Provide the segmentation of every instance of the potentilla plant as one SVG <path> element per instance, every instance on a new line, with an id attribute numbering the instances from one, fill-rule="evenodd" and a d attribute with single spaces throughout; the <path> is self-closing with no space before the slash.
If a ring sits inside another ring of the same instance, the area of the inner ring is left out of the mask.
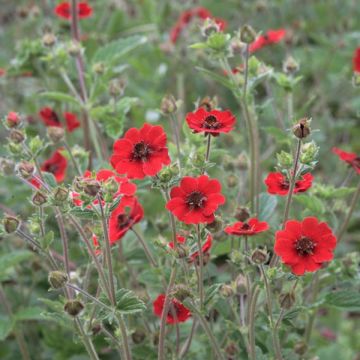
<path id="1" fill-rule="evenodd" d="M 148 40 L 136 35 L 110 42 L 88 54 L 80 26 L 95 14 L 91 3 L 73 1 L 58 3 L 52 11 L 68 32 L 59 37 L 55 29 L 45 28 L 41 42 L 36 41 L 29 47 L 38 69 L 47 69 L 61 85 L 55 89 L 41 70 L 37 76 L 47 90 L 40 93 L 36 111 L 39 120 L 35 127 L 23 113 L 9 110 L 3 117 L 6 155 L 1 159 L 1 171 L 11 181 L 18 181 L 26 188 L 31 210 L 16 212 L 4 205 L 2 226 L 3 244 L 8 253 L 0 258 L 0 299 L 6 314 L 0 334 L 4 340 L 13 334 L 23 359 L 41 358 L 42 352 L 35 353 L 22 324 L 27 319 L 44 319 L 60 334 L 55 341 L 65 348 L 61 358 L 70 358 L 69 352 L 84 353 L 91 359 L 109 358 L 134 359 L 309 359 L 318 354 L 312 340 L 319 314 L 336 308 L 345 311 L 360 308 L 358 267 L 359 253 L 340 253 L 339 244 L 346 239 L 346 233 L 359 199 L 359 155 L 334 146 L 332 152 L 339 157 L 338 170 L 348 165 L 350 173 L 339 187 L 323 182 L 316 170 L 323 160 L 316 140 L 317 120 L 305 113 L 297 119 L 294 109 L 295 90 L 302 80 L 299 63 L 289 53 L 279 71 L 262 61 L 261 49 L 276 46 L 290 36 L 286 29 L 265 29 L 261 34 L 245 23 L 236 33 L 226 33 L 227 23 L 201 6 L 184 11 L 170 32 L 169 40 L 174 53 L 184 47 L 198 61 L 199 79 L 206 75 L 233 98 L 233 108 L 224 105 L 223 98 L 202 94 L 192 100 L 195 106 L 164 91 L 163 99 L 157 103 L 160 124 L 144 121 L 137 127 L 127 115 L 135 111 L 140 99 L 125 95 L 132 82 L 122 74 L 119 78 L 119 60 Z M 47 275 L 47 285 L 34 306 L 26 308 L 28 302 L 24 297 L 21 309 L 11 303 L 11 292 L 31 294 L 31 284 L 19 282 L 19 289 L 10 289 L 17 267 L 33 259 Z M 262 127 L 259 90 L 270 85 L 284 92 L 287 114 L 271 129 Z M 267 149 L 265 131 L 275 133 L 282 142 Z M 338 220 L 325 210 L 327 206 L 344 208 Z M 354 57 L 354 78 L 359 76 L 359 54 L 357 50 Z M 18 60 L 7 72 L 22 70 Z M 332 337 L 331 330 L 323 329 L 324 337 Z M 49 347 L 53 339 L 44 334 Z M 24 241 L 13 249 L 10 243 Z M 74 135 L 82 141 L 76 145 Z"/>

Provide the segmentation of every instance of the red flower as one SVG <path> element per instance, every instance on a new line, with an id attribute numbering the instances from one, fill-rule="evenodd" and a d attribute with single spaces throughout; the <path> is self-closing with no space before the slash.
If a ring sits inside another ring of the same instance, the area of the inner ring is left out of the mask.
<path id="1" fill-rule="evenodd" d="M 132 197 L 125 196 L 121 200 L 117 208 L 110 214 L 109 223 L 109 238 L 112 245 L 122 238 L 131 227 L 142 220 L 144 213 L 143 209 L 136 197 Z"/>
<path id="2" fill-rule="evenodd" d="M 56 113 L 52 108 L 48 107 L 45 107 L 40 110 L 39 114 L 42 120 L 46 126 L 62 127 L 62 125 L 57 114 Z"/>
<path id="3" fill-rule="evenodd" d="M 53 174 L 57 182 L 63 182 L 66 174 L 67 166 L 67 159 L 61 154 L 60 150 L 63 150 L 61 149 L 57 149 L 50 158 L 42 163 L 41 167 L 41 171 L 48 172 Z"/>
<path id="4" fill-rule="evenodd" d="M 80 123 L 76 115 L 70 112 L 65 112 L 63 115 L 65 119 L 66 125 L 68 132 L 72 132 L 73 131 L 80 126 Z"/>
<path id="5" fill-rule="evenodd" d="M 225 198 L 221 193 L 221 185 L 219 181 L 215 179 L 209 179 L 207 175 L 202 175 L 196 178 L 190 177 L 185 177 L 181 180 L 180 185 L 172 188 L 170 195 L 171 198 L 166 205 L 166 208 L 170 211 L 181 221 L 187 224 L 212 223 L 215 220 L 214 213 L 219 206 L 225 203 Z"/>
<path id="6" fill-rule="evenodd" d="M 296 275 L 302 275 L 306 272 L 313 272 L 321 268 L 322 264 L 333 259 L 333 251 L 336 246 L 336 238 L 329 227 L 325 222 L 320 222 L 314 217 L 307 217 L 302 222 L 294 220 L 290 220 L 285 223 L 285 230 L 277 231 L 275 235 L 275 240 L 274 251 L 281 259 L 284 264 L 290 266 L 292 272 Z"/>
<path id="7" fill-rule="evenodd" d="M 203 132 L 206 134 L 212 134 L 213 136 L 217 136 L 221 133 L 227 133 L 233 130 L 236 120 L 233 114 L 229 110 L 223 111 L 216 110 L 208 111 L 207 112 L 204 108 L 200 108 L 194 112 L 186 114 L 186 120 L 189 127 L 195 132 Z"/>
<path id="8" fill-rule="evenodd" d="M 117 140 L 114 144 L 114 151 L 110 160 L 111 164 L 119 174 L 127 174 L 128 178 L 133 179 L 142 179 L 146 176 L 155 176 L 161 169 L 164 165 L 168 165 L 171 162 L 166 145 L 166 134 L 161 126 L 153 126 L 146 123 L 140 130 L 133 128 L 129 129 L 125 134 L 124 138 Z"/>
<path id="9" fill-rule="evenodd" d="M 231 226 L 227 226 L 224 230 L 227 234 L 240 236 L 244 235 L 245 236 L 250 236 L 255 235 L 261 232 L 265 231 L 269 229 L 269 226 L 267 222 L 262 222 L 260 221 L 256 218 L 251 218 L 245 222 L 241 222 L 241 221 L 235 223 Z"/>
<path id="10" fill-rule="evenodd" d="M 204 255 L 210 252 L 210 250 L 212 246 L 212 237 L 209 233 L 204 244 L 202 245 L 201 250 L 202 254 Z M 200 255 L 198 250 L 189 255 L 189 262 L 194 262 Z"/>
<path id="11" fill-rule="evenodd" d="M 191 311 L 187 308 L 174 297 L 171 301 L 169 309 L 166 320 L 168 324 L 172 324 L 182 322 L 184 322 L 191 317 Z M 161 318 L 163 312 L 166 296 L 165 294 L 160 294 L 157 298 L 153 303 L 153 311 L 155 315 Z"/>
<path id="12" fill-rule="evenodd" d="M 18 126 L 20 124 L 21 120 L 19 114 L 15 112 L 12 111 L 8 113 L 6 119 L 6 123 L 9 128 L 14 128 Z"/>
<path id="13" fill-rule="evenodd" d="M 177 243 L 184 244 L 186 242 L 186 238 L 183 236 L 177 234 L 176 236 L 177 242 Z M 174 242 L 169 242 L 168 245 L 171 249 L 174 249 Z"/>
<path id="14" fill-rule="evenodd" d="M 62 2 L 55 7 L 54 12 L 57 16 L 63 18 L 67 19 L 71 19 L 71 6 L 70 2 Z M 78 8 L 78 15 L 80 19 L 90 17 L 92 14 L 92 7 L 86 2 L 81 2 L 77 4 Z"/>
<path id="15" fill-rule="evenodd" d="M 341 160 L 347 163 L 352 166 L 357 173 L 360 174 L 360 156 L 354 153 L 346 152 L 338 148 L 334 147 L 332 149 L 333 153 L 337 154 Z"/>
<path id="16" fill-rule="evenodd" d="M 356 72 L 360 73 L 360 47 L 358 47 L 355 51 L 353 57 L 353 71 Z"/>
<path id="17" fill-rule="evenodd" d="M 265 35 L 261 35 L 252 43 L 250 45 L 249 49 L 250 53 L 252 53 L 268 45 L 276 44 L 277 43 L 284 39 L 286 35 L 286 30 L 284 29 L 280 29 L 276 30 L 268 30 Z"/>
<path id="18" fill-rule="evenodd" d="M 279 172 L 270 172 L 264 182 L 267 186 L 267 190 L 269 194 L 272 194 L 284 196 L 288 194 L 290 185 L 289 181 L 285 175 Z M 305 173 L 301 178 L 301 179 L 296 181 L 293 193 L 304 192 L 309 189 L 312 185 L 313 177 L 311 173 Z"/>

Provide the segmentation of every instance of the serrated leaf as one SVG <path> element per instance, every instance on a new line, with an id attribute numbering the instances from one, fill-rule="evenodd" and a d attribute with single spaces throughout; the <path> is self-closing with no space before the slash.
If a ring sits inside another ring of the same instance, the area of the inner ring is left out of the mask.
<path id="1" fill-rule="evenodd" d="M 261 193 L 259 196 L 259 202 L 260 210 L 258 218 L 262 221 L 267 221 L 271 218 L 274 213 L 274 211 L 276 208 L 278 201 L 277 197 L 275 196 L 270 195 L 266 193 Z"/>
<path id="2" fill-rule="evenodd" d="M 50 100 L 57 101 L 65 103 L 70 103 L 79 106 L 81 105 L 74 96 L 72 96 L 66 93 L 58 92 L 41 92 L 43 93 L 39 93 L 38 96 Z"/>
<path id="3" fill-rule="evenodd" d="M 80 208 L 82 207 L 75 207 L 70 210 L 70 214 L 71 214 L 78 218 L 83 219 L 92 220 L 97 219 L 97 215 L 93 210 L 85 208 L 85 209 Z"/>
<path id="4" fill-rule="evenodd" d="M 29 251 L 25 250 L 14 250 L 11 252 L 0 256 L 0 277 L 4 274 L 9 270 L 20 263 L 31 258 L 33 255 L 33 253 Z"/>
<path id="5" fill-rule="evenodd" d="M 133 36 L 124 38 L 113 41 L 109 43 L 97 50 L 93 57 L 92 62 L 95 63 L 100 62 L 111 63 L 116 61 L 120 58 L 128 53 L 137 47 L 145 43 L 146 43 L 147 38 L 143 36 Z"/>
<path id="6" fill-rule="evenodd" d="M 2 316 L 0 316 L 0 341 L 4 341 L 7 337 L 12 331 L 14 326 L 14 322 L 12 319 Z"/>
<path id="7" fill-rule="evenodd" d="M 15 315 L 14 313 L 15 318 L 19 321 L 32 320 L 39 320 L 43 319 L 42 313 L 43 311 L 43 309 L 35 306 L 36 307 L 30 307 L 19 310 Z"/>
<path id="8" fill-rule="evenodd" d="M 332 306 L 343 309 L 352 310 L 359 310 L 360 308 L 360 294 L 358 291 L 350 290 L 341 290 L 343 291 L 339 291 L 326 294 L 324 300 L 324 304 Z"/>
<path id="9" fill-rule="evenodd" d="M 116 308 L 123 314 L 131 314 L 141 312 L 145 310 L 146 306 L 144 302 L 137 297 L 133 291 L 126 289 L 119 289 L 116 293 Z"/>
<path id="10" fill-rule="evenodd" d="M 110 206 L 108 212 L 109 210 L 109 214 L 115 210 L 118 206 L 122 198 L 122 196 L 118 196 L 113 202 Z"/>
<path id="11" fill-rule="evenodd" d="M 221 286 L 221 284 L 214 284 L 212 285 L 206 289 L 204 304 L 206 306 L 212 301 L 219 292 L 219 290 Z"/>
<path id="12" fill-rule="evenodd" d="M 49 172 L 42 172 L 42 175 L 44 179 L 45 183 L 47 183 L 50 187 L 54 188 L 58 185 L 56 180 L 53 174 Z"/>

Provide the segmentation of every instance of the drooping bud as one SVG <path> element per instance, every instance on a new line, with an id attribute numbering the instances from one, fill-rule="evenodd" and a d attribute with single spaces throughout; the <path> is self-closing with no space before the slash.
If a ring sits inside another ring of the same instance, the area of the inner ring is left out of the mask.
<path id="1" fill-rule="evenodd" d="M 246 277 L 242 274 L 238 275 L 235 281 L 236 286 L 236 290 L 238 294 L 242 294 L 243 295 L 247 294 L 248 290 Z"/>
<path id="2" fill-rule="evenodd" d="M 10 133 L 9 138 L 13 143 L 18 144 L 22 143 L 25 139 L 25 136 L 23 132 L 19 130 L 15 129 L 13 129 Z"/>
<path id="3" fill-rule="evenodd" d="M 64 272 L 60 271 L 51 271 L 48 275 L 48 281 L 52 288 L 54 289 L 58 289 L 63 288 L 68 280 L 68 278 L 66 274 Z"/>
<path id="4" fill-rule="evenodd" d="M 84 309 L 84 305 L 78 300 L 69 300 L 65 303 L 64 308 L 65 312 L 67 312 L 70 316 L 75 317 L 79 315 L 82 311 Z"/>
<path id="5" fill-rule="evenodd" d="M 20 220 L 14 216 L 6 215 L 3 220 L 3 224 L 5 232 L 9 234 L 17 231 L 20 225 Z"/>
<path id="6" fill-rule="evenodd" d="M 63 128 L 59 127 L 51 126 L 47 128 L 47 134 L 51 141 L 55 144 L 56 144 L 63 141 L 65 136 L 65 132 Z"/>
<path id="7" fill-rule="evenodd" d="M 182 284 L 179 284 L 175 286 L 171 294 L 174 297 L 181 302 L 182 302 L 187 298 L 192 296 L 190 289 L 186 286 Z"/>
<path id="8" fill-rule="evenodd" d="M 58 187 L 54 190 L 53 195 L 54 199 L 57 203 L 61 204 L 67 201 L 69 196 L 69 191 L 63 187 Z"/>
<path id="9" fill-rule="evenodd" d="M 291 56 L 288 56 L 284 62 L 283 65 L 283 70 L 286 74 L 293 75 L 299 70 L 299 65 L 297 61 Z"/>
<path id="10" fill-rule="evenodd" d="M 176 100 L 173 95 L 169 94 L 171 95 L 166 95 L 162 98 L 160 108 L 161 112 L 166 115 L 172 114 L 176 112 L 177 110 L 177 104 Z"/>
<path id="11" fill-rule="evenodd" d="M 215 220 L 213 222 L 206 225 L 206 229 L 213 233 L 216 233 L 222 230 L 224 221 L 219 216 L 215 216 Z"/>
<path id="12" fill-rule="evenodd" d="M 310 124 L 311 120 L 312 119 L 304 118 L 302 119 L 300 119 L 297 124 L 293 127 L 293 133 L 297 138 L 302 139 L 307 137 L 311 132 Z"/>
<path id="13" fill-rule="evenodd" d="M 251 256 L 251 260 L 254 264 L 259 265 L 265 264 L 266 263 L 268 259 L 268 255 L 267 251 L 263 249 L 258 248 L 254 250 Z"/>
<path id="14" fill-rule="evenodd" d="M 18 127 L 21 123 L 21 119 L 18 113 L 14 112 L 9 112 L 5 120 L 6 121 L 6 125 L 10 128 L 14 128 Z"/>
<path id="15" fill-rule="evenodd" d="M 47 202 L 47 196 L 41 192 L 39 191 L 35 193 L 32 199 L 32 203 L 37 206 L 41 206 Z"/>
<path id="16" fill-rule="evenodd" d="M 291 309 L 295 302 L 295 296 L 294 292 L 288 292 L 286 293 L 280 294 L 279 300 L 280 306 L 283 309 L 287 309 L 285 310 Z"/>
<path id="17" fill-rule="evenodd" d="M 31 163 L 26 161 L 22 161 L 16 165 L 16 170 L 22 178 L 27 179 L 32 178 L 35 172 L 35 166 Z"/>
<path id="18" fill-rule="evenodd" d="M 243 222 L 247 220 L 250 216 L 250 212 L 248 208 L 246 207 L 238 207 L 235 212 L 235 213 L 234 217 L 239 221 Z"/>
<path id="19" fill-rule="evenodd" d="M 257 35 L 253 28 L 249 25 L 245 25 L 241 28 L 240 33 L 240 39 L 243 43 L 248 44 L 249 44 L 255 41 Z"/>
<path id="20" fill-rule="evenodd" d="M 234 290 L 232 286 L 227 284 L 223 284 L 220 288 L 220 293 L 222 297 L 226 298 L 230 297 L 234 295 Z"/>

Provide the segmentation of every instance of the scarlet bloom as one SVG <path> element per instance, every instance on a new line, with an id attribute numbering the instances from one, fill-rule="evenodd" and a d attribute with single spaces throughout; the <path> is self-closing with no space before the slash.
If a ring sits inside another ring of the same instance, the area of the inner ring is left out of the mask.
<path id="1" fill-rule="evenodd" d="M 270 172 L 264 182 L 267 186 L 267 190 L 269 194 L 284 196 L 288 194 L 290 186 L 290 182 L 285 175 L 279 172 Z M 313 176 L 309 173 L 305 173 L 301 178 L 301 179 L 296 181 L 293 193 L 305 192 L 307 190 L 312 186 Z"/>
<path id="2" fill-rule="evenodd" d="M 141 221 L 144 215 L 143 209 L 136 197 L 125 196 L 121 200 L 119 204 L 115 210 L 111 214 L 109 220 L 109 235 L 110 243 L 113 244 L 120 240 L 132 226 Z"/>
<path id="3" fill-rule="evenodd" d="M 170 198 L 165 207 L 170 211 L 181 221 L 187 224 L 212 223 L 215 220 L 214 213 L 220 205 L 225 204 L 225 198 L 221 193 L 221 185 L 219 181 L 215 179 L 211 179 L 206 175 L 202 175 L 196 178 L 192 177 L 184 177 L 181 181 L 179 186 L 173 187 L 170 193 Z"/>
<path id="4" fill-rule="evenodd" d="M 244 222 L 239 221 L 230 226 L 227 226 L 224 230 L 227 234 L 239 236 L 252 236 L 265 231 L 269 229 L 269 226 L 267 222 L 264 222 L 260 221 L 256 218 L 252 218 Z"/>
<path id="5" fill-rule="evenodd" d="M 283 40 L 286 35 L 286 30 L 284 29 L 279 29 L 277 30 L 268 30 L 264 35 L 260 35 L 254 42 L 250 44 L 249 48 L 249 52 L 252 53 L 259 50 L 264 47 L 270 45 L 275 44 Z"/>
<path id="6" fill-rule="evenodd" d="M 15 112 L 12 111 L 8 113 L 6 119 L 6 123 L 9 128 L 14 128 L 18 126 L 21 122 L 21 120 L 19 114 Z"/>
<path id="7" fill-rule="evenodd" d="M 341 160 L 347 163 L 354 168 L 355 171 L 359 174 L 360 174 L 360 156 L 354 153 L 346 152 L 338 148 L 334 147 L 332 149 L 333 153 L 337 154 Z"/>
<path id="8" fill-rule="evenodd" d="M 62 2 L 55 7 L 54 12 L 57 16 L 68 20 L 71 19 L 71 6 L 70 2 Z M 79 2 L 77 6 L 78 15 L 80 19 L 90 17 L 92 14 L 92 7 L 86 2 Z"/>
<path id="9" fill-rule="evenodd" d="M 187 320 L 191 317 L 191 311 L 187 308 L 180 302 L 176 298 L 172 298 L 166 320 L 168 324 L 173 324 L 181 322 L 185 322 Z M 161 318 L 163 312 L 166 296 L 165 294 L 160 294 L 153 303 L 153 311 L 156 316 Z"/>
<path id="10" fill-rule="evenodd" d="M 196 133 L 201 132 L 215 136 L 217 136 L 221 133 L 227 133 L 233 130 L 236 121 L 235 117 L 229 110 L 223 111 L 216 110 L 208 111 L 207 112 L 204 108 L 200 108 L 194 112 L 186 114 L 186 121 L 189 127 Z"/>
<path id="11" fill-rule="evenodd" d="M 65 119 L 66 125 L 68 132 L 72 132 L 80 126 L 80 123 L 76 115 L 70 112 L 66 112 L 63 114 Z"/>
<path id="12" fill-rule="evenodd" d="M 40 110 L 39 115 L 46 126 L 62 127 L 62 125 L 59 118 L 57 114 L 52 108 L 48 107 L 45 107 Z"/>
<path id="13" fill-rule="evenodd" d="M 166 134 L 161 126 L 153 126 L 145 123 L 144 126 L 139 130 L 135 128 L 129 129 L 125 134 L 124 138 L 117 140 L 114 144 L 113 153 L 110 159 L 111 164 L 119 174 L 126 174 L 131 179 L 142 179 L 146 176 L 154 176 L 161 170 L 164 165 L 169 165 L 171 161 L 168 152 L 166 145 Z"/>
<path id="14" fill-rule="evenodd" d="M 306 272 L 313 272 L 321 268 L 322 264 L 333 259 L 333 252 L 336 246 L 336 238 L 329 227 L 325 222 L 319 222 L 317 218 L 313 217 L 307 217 L 302 222 L 294 220 L 290 220 L 285 223 L 285 230 L 277 231 L 275 235 L 275 240 L 274 251 L 281 259 L 284 264 L 289 266 L 293 274 L 298 275 L 302 275 Z"/>
<path id="15" fill-rule="evenodd" d="M 353 71 L 359 73 L 360 73 L 360 47 L 358 47 L 355 51 L 353 57 Z"/>

